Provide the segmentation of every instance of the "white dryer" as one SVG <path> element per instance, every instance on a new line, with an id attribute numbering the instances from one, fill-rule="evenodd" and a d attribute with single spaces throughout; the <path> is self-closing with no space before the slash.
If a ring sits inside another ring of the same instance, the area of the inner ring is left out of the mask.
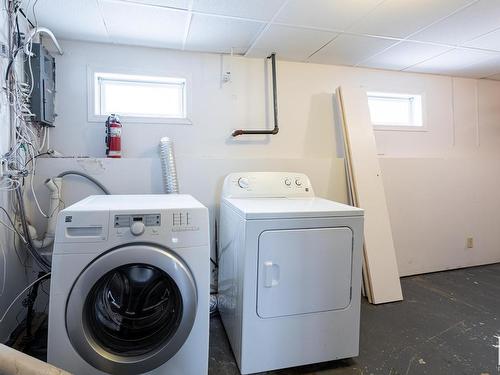
<path id="1" fill-rule="evenodd" d="M 359 348 L 359 331 L 363 230 L 363 210 L 316 197 L 308 177 L 298 173 L 232 173 L 226 177 L 223 188 L 220 214 L 219 249 L 219 308 L 221 317 L 241 373 L 245 374 L 357 356 Z"/>
<path id="2" fill-rule="evenodd" d="M 208 210 L 190 195 L 138 195 L 126 196 L 114 195 L 109 196 L 91 196 L 61 211 L 58 217 L 53 258 L 49 317 L 48 362 L 78 375 L 105 374 L 149 374 L 153 375 L 192 374 L 208 374 L 209 295 L 210 275 Z"/>

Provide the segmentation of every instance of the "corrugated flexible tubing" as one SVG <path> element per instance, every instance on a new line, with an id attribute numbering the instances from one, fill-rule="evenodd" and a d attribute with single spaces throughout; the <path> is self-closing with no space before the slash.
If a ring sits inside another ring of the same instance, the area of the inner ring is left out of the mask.
<path id="1" fill-rule="evenodd" d="M 170 194 L 178 194 L 179 192 L 178 183 L 173 145 L 171 139 L 167 137 L 160 138 L 160 157 L 162 169 L 162 174 L 164 189 L 165 193 Z"/>

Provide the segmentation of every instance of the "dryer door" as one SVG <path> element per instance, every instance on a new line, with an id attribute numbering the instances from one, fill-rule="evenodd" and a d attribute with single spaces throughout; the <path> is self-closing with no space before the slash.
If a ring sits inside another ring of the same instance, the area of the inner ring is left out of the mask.
<path id="1" fill-rule="evenodd" d="M 174 253 L 160 247 L 151 245 L 132 245 L 113 249 L 91 263 L 82 273 L 76 281 L 68 298 L 66 310 L 66 324 L 68 335 L 73 346 L 80 356 L 97 369 L 108 373 L 119 374 L 140 374 L 151 370 L 168 361 L 181 347 L 187 339 L 194 323 L 197 307 L 197 295 L 195 281 L 187 266 Z"/>
<path id="2" fill-rule="evenodd" d="M 259 262 L 258 275 L 257 314 L 263 318 L 270 318 L 343 309 L 349 306 L 351 299 L 351 289 L 353 234 L 349 227 L 338 227 L 336 228 L 319 228 L 263 231 L 259 238 L 258 258 Z"/>

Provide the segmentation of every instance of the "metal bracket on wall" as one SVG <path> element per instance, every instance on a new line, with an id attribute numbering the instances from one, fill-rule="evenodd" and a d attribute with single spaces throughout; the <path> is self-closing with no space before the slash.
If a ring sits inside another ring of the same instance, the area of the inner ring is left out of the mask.
<path id="1" fill-rule="evenodd" d="M 274 135 L 278 134 L 279 130 L 278 123 L 278 107 L 277 100 L 276 67 L 276 57 L 274 52 L 267 59 L 271 59 L 272 69 L 272 77 L 273 99 L 274 123 L 274 128 L 270 130 L 256 130 L 254 129 L 250 130 L 240 129 L 232 131 L 232 136 L 235 137 L 242 135 Z"/>

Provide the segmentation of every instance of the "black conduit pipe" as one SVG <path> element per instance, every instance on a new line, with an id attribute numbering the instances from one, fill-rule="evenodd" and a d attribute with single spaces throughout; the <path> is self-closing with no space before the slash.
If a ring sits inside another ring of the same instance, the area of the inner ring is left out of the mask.
<path id="1" fill-rule="evenodd" d="M 278 121 L 278 111 L 277 94 L 276 71 L 276 56 L 273 52 L 267 59 L 271 59 L 272 69 L 272 76 L 273 98 L 274 124 L 274 128 L 270 130 L 250 130 L 240 129 L 232 131 L 232 136 L 235 137 L 242 135 L 274 135 L 278 134 L 279 130 Z"/>

